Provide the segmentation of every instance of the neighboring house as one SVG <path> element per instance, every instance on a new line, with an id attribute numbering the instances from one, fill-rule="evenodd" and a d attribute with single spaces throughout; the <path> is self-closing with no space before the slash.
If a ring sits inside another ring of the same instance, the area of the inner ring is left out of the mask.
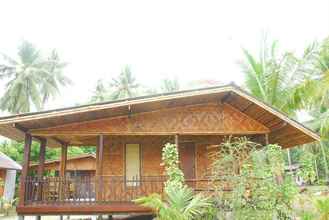
<path id="1" fill-rule="evenodd" d="M 208 146 L 221 143 L 226 136 L 247 136 L 252 140 L 261 144 L 277 143 L 285 149 L 319 140 L 319 136 L 315 133 L 272 107 L 260 101 L 234 85 L 229 85 L 133 98 L 128 99 L 39 112 L 16 115 L 0 118 L 0 134 L 14 140 L 25 141 L 24 163 L 20 185 L 20 202 L 17 208 L 18 215 L 68 214 L 144 213 L 152 210 L 132 203 L 133 199 L 152 193 L 163 193 L 164 171 L 161 162 L 162 147 L 168 142 L 175 143 L 179 149 L 180 159 L 180 164 L 189 185 L 200 191 L 209 189 L 207 171 L 210 165 Z M 86 180 L 79 180 L 64 176 L 67 166 L 67 150 L 69 146 L 96 146 L 96 176 Z M 42 177 L 45 166 L 44 161 L 46 146 L 53 148 L 60 148 L 62 153 L 60 162 L 59 177 Z M 36 178 L 29 175 L 29 161 L 32 139 L 40 142 L 40 164 Z M 75 190 L 84 184 L 89 184 L 91 190 L 82 194 Z"/>
<path id="2" fill-rule="evenodd" d="M 90 178 L 95 176 L 96 168 L 96 156 L 93 154 L 84 154 L 72 157 L 71 157 L 67 159 L 66 171 L 66 175 L 67 177 L 71 177 Z M 60 160 L 58 159 L 56 160 L 49 160 L 45 161 L 43 170 L 50 174 L 52 174 L 56 176 L 59 176 L 60 164 Z M 34 171 L 38 171 L 39 163 L 30 165 L 30 170 Z"/>
<path id="3" fill-rule="evenodd" d="M 20 165 L 9 157 L 1 152 L 0 153 L 0 198 L 4 198 L 6 201 L 10 201 L 14 198 L 16 182 L 16 176 L 18 170 L 19 172 L 22 168 L 21 165 Z"/>

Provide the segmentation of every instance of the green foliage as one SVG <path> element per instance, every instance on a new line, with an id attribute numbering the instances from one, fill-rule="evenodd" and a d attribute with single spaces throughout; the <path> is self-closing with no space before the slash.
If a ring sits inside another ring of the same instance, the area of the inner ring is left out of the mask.
<path id="1" fill-rule="evenodd" d="M 179 220 L 202 219 L 206 219 L 200 217 L 205 216 L 208 214 L 209 209 L 212 205 L 209 199 L 201 195 L 202 194 L 193 195 L 193 190 L 189 188 L 185 185 L 181 187 L 178 187 L 172 184 L 168 184 L 165 189 L 165 202 L 160 194 L 152 194 L 147 197 L 143 197 L 135 200 L 135 202 L 144 206 L 151 208 L 156 211 L 157 215 L 157 219 L 162 220 Z"/>
<path id="2" fill-rule="evenodd" d="M 329 198 L 324 198 L 326 199 L 322 199 L 316 200 L 315 205 L 320 216 L 320 220 L 329 220 Z"/>
<path id="3" fill-rule="evenodd" d="M 304 151 L 303 154 L 301 154 L 299 161 L 300 168 L 297 173 L 297 175 L 298 175 L 304 179 L 304 180 L 309 182 L 312 183 L 315 181 L 316 177 L 316 175 L 314 165 L 315 155 L 312 153 L 308 151 Z"/>
<path id="4" fill-rule="evenodd" d="M 1 197 L 0 200 L 0 213 L 4 213 L 2 214 L 8 215 L 8 214 L 10 210 L 11 209 L 13 208 L 16 203 L 16 201 L 18 200 L 14 199 L 10 201 L 7 200 L 3 197 Z"/>
<path id="5" fill-rule="evenodd" d="M 245 74 L 245 86 L 252 94 L 267 103 L 292 116 L 294 116 L 296 110 L 302 107 L 304 93 L 300 92 L 302 90 L 297 88 L 305 79 L 307 76 L 302 69 L 314 60 L 310 59 L 310 58 L 313 53 L 313 50 L 307 50 L 303 56 L 305 58 L 301 62 L 293 53 L 287 52 L 279 52 L 277 42 L 275 41 L 269 43 L 265 35 L 262 40 L 259 53 L 259 57 L 252 54 L 246 49 L 243 50 L 245 59 L 242 63 L 242 69 Z"/>
<path id="6" fill-rule="evenodd" d="M 283 178 L 284 166 L 284 155 L 280 147 L 276 145 L 270 145 L 260 148 L 258 144 L 251 142 L 246 138 L 230 138 L 215 148 L 216 150 L 213 154 L 212 175 L 213 183 L 216 190 L 216 201 L 222 217 L 230 209 L 234 218 L 239 220 L 244 219 L 272 219 L 276 217 L 280 219 L 287 219 L 290 215 L 292 211 L 292 202 L 295 196 L 298 192 L 292 178 L 289 177 Z"/>
<path id="7" fill-rule="evenodd" d="M 309 212 L 303 212 L 301 216 L 301 220 L 311 220 L 315 219 L 315 215 L 313 213 Z"/>
<path id="8" fill-rule="evenodd" d="M 180 88 L 179 81 L 176 79 L 165 79 L 162 81 L 161 90 L 161 91 L 166 93 L 167 92 L 174 92 L 179 90 Z"/>
<path id="9" fill-rule="evenodd" d="M 18 49 L 17 60 L 3 54 L 2 53 L 3 61 L 0 65 L 0 79 L 6 79 L 6 88 L 4 94 L 0 100 L 0 108 L 11 113 L 16 113 L 29 112 L 34 109 L 37 110 L 41 110 L 49 99 L 58 95 L 61 86 L 65 86 L 71 83 L 69 79 L 63 75 L 62 70 L 67 64 L 60 60 L 58 53 L 54 50 L 46 57 L 42 56 L 42 54 L 34 45 L 24 40 Z"/>
<path id="10" fill-rule="evenodd" d="M 0 151 L 19 163 L 23 163 L 24 145 L 25 144 L 17 142 L 13 141 L 6 141 L 0 144 Z M 69 147 L 68 150 L 68 156 L 75 156 L 86 153 L 94 153 L 95 151 L 95 147 Z M 37 142 L 32 142 L 30 157 L 31 161 L 36 163 L 39 162 L 39 158 L 40 144 Z M 47 161 L 48 160 L 59 159 L 61 153 L 60 148 L 47 148 L 45 157 Z"/>
<path id="11" fill-rule="evenodd" d="M 163 149 L 162 158 L 165 169 L 168 176 L 168 180 L 165 185 L 164 195 L 154 194 L 134 200 L 136 203 L 153 209 L 156 213 L 159 220 L 175 220 L 208 219 L 210 220 L 214 218 L 215 212 L 211 200 L 201 194 L 194 195 L 193 190 L 184 184 L 184 177 L 183 173 L 179 168 L 179 157 L 176 145 L 167 143 Z"/>
<path id="12" fill-rule="evenodd" d="M 162 150 L 162 156 L 163 164 L 165 167 L 166 174 L 168 175 L 168 179 L 166 183 L 166 187 L 167 186 L 171 184 L 177 187 L 182 187 L 184 183 L 184 175 L 182 171 L 179 167 L 179 158 L 178 151 L 176 145 L 168 143 L 167 143 L 163 149 Z"/>

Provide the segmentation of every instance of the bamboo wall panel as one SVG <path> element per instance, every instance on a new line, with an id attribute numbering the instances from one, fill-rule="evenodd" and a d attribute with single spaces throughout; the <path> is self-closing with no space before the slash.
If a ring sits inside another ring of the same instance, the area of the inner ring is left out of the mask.
<path id="1" fill-rule="evenodd" d="M 119 176 L 123 176 L 124 174 L 124 143 L 122 142 L 105 142 L 104 148 L 103 165 L 103 175 Z"/>
<path id="2" fill-rule="evenodd" d="M 82 158 L 71 160 L 67 160 L 66 170 L 96 170 L 96 159 L 92 157 L 88 157 L 86 158 Z M 59 170 L 60 163 L 58 162 L 60 161 L 56 161 L 51 163 L 46 163 L 44 167 L 46 171 L 47 170 Z M 37 170 L 37 165 L 33 165 L 29 168 L 32 170 Z"/>
<path id="3" fill-rule="evenodd" d="M 198 133 L 196 134 L 204 133 L 239 134 L 266 133 L 270 130 L 265 126 L 229 105 L 223 104 L 209 103 L 211 104 L 206 104 L 180 107 L 176 108 L 171 108 L 158 111 L 136 114 L 130 116 L 110 118 L 88 122 L 84 122 L 67 125 L 45 129 L 33 130 L 34 134 L 44 135 L 49 134 L 82 134 L 95 133 L 132 134 L 147 133 L 151 134 L 162 133 Z"/>

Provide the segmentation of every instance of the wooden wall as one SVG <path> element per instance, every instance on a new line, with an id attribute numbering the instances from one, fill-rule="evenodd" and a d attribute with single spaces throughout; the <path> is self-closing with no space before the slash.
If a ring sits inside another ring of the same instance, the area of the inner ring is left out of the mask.
<path id="1" fill-rule="evenodd" d="M 162 149 L 165 143 L 169 142 L 173 143 L 174 137 L 166 136 L 128 136 L 124 137 L 118 137 L 106 138 L 105 141 L 103 165 L 103 175 L 108 176 L 121 176 L 125 175 L 125 143 L 138 143 L 141 147 L 141 176 L 159 176 L 164 175 L 164 167 L 160 165 L 162 163 L 161 159 Z M 181 142 L 195 142 L 195 156 L 196 174 L 196 178 L 206 178 L 209 173 L 209 167 L 211 162 L 208 157 L 209 152 L 207 148 L 209 145 L 222 143 L 223 137 L 217 136 L 185 136 L 180 138 Z"/>
<path id="2" fill-rule="evenodd" d="M 156 134 L 169 134 L 173 133 L 186 134 L 251 134 L 268 133 L 269 129 L 262 124 L 246 115 L 235 108 L 226 104 L 210 103 L 206 104 L 171 108 L 150 112 L 135 114 L 128 116 L 101 119 L 92 121 L 82 122 L 44 129 L 37 129 L 32 132 L 35 135 L 90 135 L 99 133 L 120 135 L 121 134 L 145 134 L 149 135 Z M 75 144 L 79 144 L 82 140 L 79 141 Z M 75 140 L 71 140 L 73 144 Z"/>
<path id="3" fill-rule="evenodd" d="M 96 159 L 92 157 L 87 157 L 83 158 L 69 160 L 67 161 L 66 170 L 89 170 L 93 171 L 96 170 Z M 51 170 L 58 171 L 59 169 L 60 164 L 59 161 L 55 161 L 55 162 L 45 164 L 45 170 Z M 32 165 L 31 168 L 31 170 L 37 170 L 37 165 Z"/>

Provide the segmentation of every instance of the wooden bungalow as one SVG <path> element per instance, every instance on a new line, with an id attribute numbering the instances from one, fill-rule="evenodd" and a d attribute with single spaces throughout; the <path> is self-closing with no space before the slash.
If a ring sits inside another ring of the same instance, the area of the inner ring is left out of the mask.
<path id="1" fill-rule="evenodd" d="M 207 146 L 221 143 L 224 137 L 230 135 L 245 136 L 262 144 L 275 143 L 287 148 L 320 140 L 319 136 L 315 133 L 276 109 L 260 101 L 234 85 L 215 87 L 133 98 L 128 99 L 46 111 L 16 115 L 0 118 L 0 134 L 9 138 L 19 141 L 25 141 L 24 162 L 20 187 L 20 201 L 16 211 L 21 215 L 62 214 L 133 213 L 149 212 L 150 210 L 134 204 L 130 200 L 155 192 L 161 193 L 163 189 L 163 183 L 166 179 L 161 164 L 161 151 L 164 144 L 168 142 L 175 143 L 178 147 L 180 155 L 180 164 L 188 183 L 198 191 L 207 188 L 207 172 L 209 165 Z M 64 175 L 67 167 L 67 150 L 69 146 L 96 146 L 96 176 L 84 183 L 72 180 Z M 42 176 L 44 169 L 44 158 L 46 146 L 50 148 L 61 148 L 60 177 L 56 178 Z M 40 141 L 40 164 L 37 178 L 29 177 L 29 163 L 31 144 L 31 140 Z M 82 198 L 71 190 L 80 184 L 89 184 L 96 193 L 86 192 Z M 50 193 L 49 187 L 56 185 L 57 194 Z"/>
<path id="2" fill-rule="evenodd" d="M 96 155 L 94 154 L 84 154 L 76 156 L 75 156 L 68 158 L 67 157 L 66 171 L 65 176 L 73 178 L 91 178 L 95 176 L 96 170 Z M 57 160 L 48 160 L 44 162 L 43 167 L 44 165 L 43 170 L 51 176 L 59 176 L 60 166 L 60 159 L 55 159 Z M 30 170 L 35 172 L 38 170 L 39 164 L 40 163 L 30 164 Z"/>
<path id="3" fill-rule="evenodd" d="M 6 201 L 10 201 L 14 198 L 16 182 L 16 176 L 18 170 L 19 172 L 22 168 L 21 165 L 16 162 L 6 155 L 1 152 L 0 153 L 0 198 L 2 198 L 6 200 Z"/>

